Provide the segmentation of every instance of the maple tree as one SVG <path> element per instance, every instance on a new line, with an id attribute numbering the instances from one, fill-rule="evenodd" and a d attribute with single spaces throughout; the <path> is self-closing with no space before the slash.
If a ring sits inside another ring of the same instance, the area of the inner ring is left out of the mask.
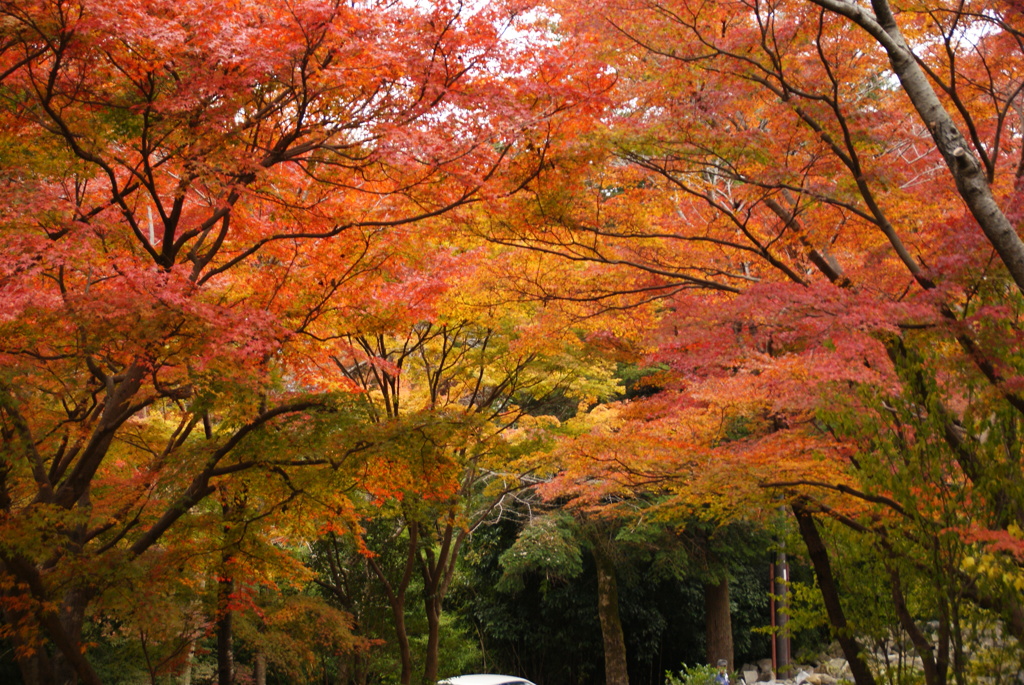
<path id="1" fill-rule="evenodd" d="M 526 416 L 521 405 L 556 394 L 608 392 L 613 385 L 605 365 L 588 359 L 575 345 L 576 339 L 542 324 L 528 322 L 526 313 L 511 308 L 495 318 L 476 323 L 435 315 L 436 321 L 421 319 L 431 308 L 424 299 L 411 317 L 404 306 L 401 313 L 415 322 L 403 333 L 381 330 L 374 335 L 346 334 L 334 359 L 339 372 L 366 391 L 363 397 L 368 421 L 388 437 L 376 440 L 359 489 L 365 493 L 365 516 L 389 531 L 379 545 L 406 550 L 395 574 L 379 561 L 384 549 L 367 547 L 366 562 L 384 590 L 391 608 L 401 661 L 400 683 L 412 682 L 413 657 L 407 625 L 408 600 L 414 576 L 420 577 L 427 636 L 423 665 L 423 682 L 436 681 L 443 602 L 454 576 L 460 553 L 471 531 L 502 512 L 516 493 L 535 482 L 538 465 L 531 455 L 545 435 L 545 419 Z M 448 302 L 438 305 L 457 312 L 467 303 Z M 474 291 L 455 287 L 454 293 Z M 361 546 L 369 543 L 357 535 Z"/>
<path id="2" fill-rule="evenodd" d="M 975 520 L 985 520 L 985 533 L 957 523 L 951 530 L 1009 568 L 1020 568 L 1018 494 L 990 478 L 1007 467 L 1019 479 L 1016 443 L 1004 441 L 1010 464 L 997 468 L 973 449 L 992 434 L 975 421 L 982 407 L 1019 418 L 1019 237 L 1021 51 L 1019 14 L 1010 3 L 984 8 L 969 3 L 892 6 L 888 3 L 642 1 L 610 2 L 582 13 L 561 5 L 566 30 L 589 41 L 618 77 L 617 107 L 584 139 L 568 142 L 550 155 L 561 164 L 511 201 L 516 210 L 481 227 L 488 239 L 566 260 L 581 278 L 567 282 L 525 274 L 515 281 L 522 290 L 542 299 L 561 298 L 606 309 L 660 301 L 662 326 L 651 341 L 673 371 L 663 398 L 670 427 L 650 421 L 659 405 L 636 407 L 633 447 L 623 444 L 624 428 L 595 433 L 579 450 L 578 487 L 628 490 L 654 483 L 679 493 L 679 504 L 702 503 L 726 515 L 732 498 L 765 510 L 781 493 L 795 513 L 835 626 L 859 683 L 874 679 L 843 616 L 842 600 L 818 527 L 827 518 L 874 535 L 891 574 L 913 554 L 885 547 L 886 525 L 901 529 L 918 505 L 871 478 L 869 442 L 851 440 L 822 414 L 842 398 L 869 389 L 894 407 L 912 407 L 901 423 L 870 423 L 885 434 L 905 425 L 946 445 L 934 453 L 944 478 L 965 483 Z M 928 507 L 916 539 L 925 549 L 950 522 Z M 923 488 L 936 473 L 911 469 L 915 441 L 907 440 L 899 477 Z M 722 442 L 714 438 L 735 421 L 747 424 L 744 439 Z M 954 562 L 937 570 L 951 589 L 964 580 Z M 948 661 L 926 666 L 927 682 L 946 682 Z M 972 590 L 968 599 L 981 609 L 1001 602 Z M 913 384 L 921 373 L 940 388 L 922 395 Z M 1013 633 L 1017 600 L 1007 600 L 1006 629 Z M 902 611 L 901 625 L 921 638 L 910 612 Z M 655 453 L 645 447 L 658 439 L 671 444 Z M 907 353 L 922 360 L 906 369 Z"/>
<path id="3" fill-rule="evenodd" d="M 353 414 L 350 382 L 327 382 L 307 372 L 331 353 L 310 333 L 323 313 L 358 307 L 360 290 L 374 278 L 392 278 L 385 265 L 404 233 L 387 231 L 437 216 L 485 196 L 513 191 L 535 172 L 545 141 L 544 123 L 587 95 L 587 77 L 575 73 L 570 84 L 556 45 L 536 49 L 504 39 L 504 32 L 525 24 L 526 3 L 494 3 L 471 11 L 459 4 L 349 3 L 240 1 L 211 12 L 207 3 L 65 1 L 0 2 L 1 179 L 8 200 L 1 211 L 0 378 L 0 511 L 4 635 L 16 643 L 18 663 L 29 682 L 99 682 L 81 642 L 84 616 L 104 589 L 174 541 L 169 532 L 197 513 L 196 507 L 246 471 L 261 473 L 260 487 L 288 487 L 296 471 L 318 465 L 339 469 L 357 459 L 361 448 L 337 437 Z"/>
<path id="4" fill-rule="evenodd" d="M 692 564 L 701 568 L 705 607 L 707 657 L 711 663 L 723 658 L 732 664 L 734 656 L 729 597 L 729 557 L 741 558 L 744 542 L 728 543 L 731 522 L 758 519 L 757 500 L 743 501 L 728 493 L 709 466 L 713 442 L 721 438 L 721 429 L 700 420 L 696 412 L 681 411 L 677 402 L 667 401 L 665 393 L 659 393 L 653 398 L 604 405 L 578 418 L 569 439 L 564 439 L 553 455 L 552 466 L 558 473 L 537 489 L 548 499 L 571 512 L 584 523 L 597 566 L 599 609 L 605 641 L 606 681 L 628 683 L 625 648 L 619 626 L 614 567 L 610 562 L 616 547 L 637 536 L 637 530 L 662 531 L 656 544 L 663 549 L 679 546 L 684 535 Z M 694 497 L 676 494 L 680 486 L 704 495 Z"/>
<path id="5" fill-rule="evenodd" d="M 238 588 L 273 573 L 238 560 L 290 526 L 294 538 L 311 539 L 328 532 L 307 522 L 329 520 L 332 534 L 357 537 L 362 515 L 391 521 L 408 549 L 406 573 L 423 574 L 430 643 L 424 676 L 434 678 L 441 604 L 462 539 L 505 491 L 479 489 L 514 457 L 528 419 L 519 404 L 560 389 L 566 368 L 596 373 L 584 395 L 605 391 L 611 378 L 579 350 L 602 349 L 612 359 L 650 358 L 665 367 L 658 396 L 591 410 L 588 428 L 565 443 L 551 492 L 577 506 L 595 506 L 648 489 L 683 520 L 698 506 L 718 521 L 770 514 L 784 500 L 796 517 L 830 616 L 860 683 L 871 683 L 822 531 L 839 524 L 868 539 L 894 587 L 892 611 L 922 655 L 930 648 L 904 585 L 935 580 L 933 601 L 918 606 L 942 617 L 927 682 L 969 677 L 957 616 L 964 607 L 999 615 L 1006 632 L 1024 638 L 1019 434 L 1024 250 L 1019 240 L 1024 32 L 1017 3 L 856 4 L 837 0 L 608 0 L 593 5 L 520 3 L 230 2 L 215 17 L 203 2 L 0 1 L 0 180 L 8 200 L 0 210 L 0 626 L 28 682 L 100 681 L 83 647 L 87 622 L 115 615 L 143 635 L 152 676 L 173 668 L 198 627 L 184 597 L 216 579 L 222 606 L 201 619 L 221 623 L 222 680 L 231 678 L 231 620 L 238 617 L 272 660 L 280 638 L 273 626 L 316 620 L 322 608 L 276 605 L 256 631 Z M 115 589 L 152 590 L 138 606 L 176 606 L 176 619 L 158 630 Z M 397 625 L 404 611 L 401 584 L 392 587 Z M 308 665 L 277 658 L 278 667 L 299 675 Z M 282 555 L 280 574 L 303 577 Z M 439 305 L 454 288 L 471 295 Z M 402 681 L 412 677 L 406 648 Z"/>

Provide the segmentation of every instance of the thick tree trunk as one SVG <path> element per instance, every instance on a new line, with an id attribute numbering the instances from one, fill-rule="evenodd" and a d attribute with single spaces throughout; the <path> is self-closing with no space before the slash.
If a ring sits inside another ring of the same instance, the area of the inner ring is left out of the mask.
<path id="1" fill-rule="evenodd" d="M 21 635 L 16 629 L 9 634 L 8 639 L 14 649 L 14 658 L 21 674 L 22 682 L 26 685 L 47 685 L 56 682 L 52 664 L 48 652 L 44 649 L 32 648 L 23 640 Z M 0 619 L 6 626 L 16 626 L 25 614 L 5 610 L 0 613 Z"/>
<path id="2" fill-rule="evenodd" d="M 863 657 L 861 647 L 848 627 L 840 601 L 838 590 L 829 560 L 828 554 L 811 513 L 801 503 L 793 503 L 793 509 L 802 538 L 806 546 L 815 573 L 832 630 L 842 649 L 847 660 L 856 685 L 876 685 L 875 679 Z"/>
<path id="3" fill-rule="evenodd" d="M 734 649 L 732 632 L 728 578 L 724 577 L 718 582 L 713 584 L 709 583 L 704 585 L 706 629 L 706 654 L 708 663 L 713 665 L 722 659 L 727 660 L 729 672 L 733 670 L 733 653 Z"/>
<path id="4" fill-rule="evenodd" d="M 29 656 L 19 656 L 15 657 L 24 685 L 49 685 L 56 681 L 48 654 L 43 649 L 37 649 Z M 16 647 L 18 643 L 12 640 Z"/>
<path id="5" fill-rule="evenodd" d="M 59 622 L 66 640 L 78 649 L 78 654 L 63 649 L 55 655 L 53 661 L 57 678 L 55 682 L 76 685 L 82 680 L 86 670 L 89 676 L 96 676 L 96 683 L 100 680 L 85 657 L 82 638 L 82 632 L 85 619 L 85 611 L 88 603 L 87 592 L 79 589 L 73 589 L 66 594 L 59 617 Z"/>
<path id="6" fill-rule="evenodd" d="M 81 640 L 85 609 L 89 599 L 84 591 L 73 590 L 66 594 L 59 611 L 48 609 L 35 609 L 35 616 L 56 649 L 52 656 L 40 649 L 31 657 L 19 658 L 17 662 L 27 685 L 37 682 L 46 685 L 102 685 L 98 676 L 87 659 Z M 47 596 L 39 570 L 35 565 L 20 557 L 6 558 L 1 566 L 21 582 L 21 591 L 27 590 L 35 600 L 40 600 Z"/>
<path id="7" fill-rule="evenodd" d="M 603 639 L 605 663 L 606 685 L 628 685 L 629 681 L 628 675 L 625 642 L 620 618 L 616 574 L 613 561 L 600 540 L 593 545 L 593 555 L 597 570 L 598 610 Z"/>

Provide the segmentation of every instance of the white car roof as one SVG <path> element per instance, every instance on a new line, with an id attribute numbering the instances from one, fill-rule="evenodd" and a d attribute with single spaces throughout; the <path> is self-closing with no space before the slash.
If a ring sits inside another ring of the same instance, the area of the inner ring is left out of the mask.
<path id="1" fill-rule="evenodd" d="M 494 674 L 470 674 L 453 677 L 440 681 L 438 685 L 534 685 L 532 682 L 520 677 Z"/>

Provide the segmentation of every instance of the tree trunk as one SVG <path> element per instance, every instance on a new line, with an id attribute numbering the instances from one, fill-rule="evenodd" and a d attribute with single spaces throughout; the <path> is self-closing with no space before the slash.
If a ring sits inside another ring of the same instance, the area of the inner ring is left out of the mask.
<path id="1" fill-rule="evenodd" d="M 216 624 L 218 676 L 218 685 L 232 685 L 234 673 L 233 650 L 232 608 L 231 606 L 234 584 L 230 569 L 231 554 L 225 554 L 222 561 L 221 577 L 218 581 L 218 590 Z"/>
<path id="2" fill-rule="evenodd" d="M 235 669 L 233 647 L 233 601 L 236 587 L 233 568 L 233 561 L 237 537 L 233 530 L 235 522 L 244 511 L 246 504 L 245 488 L 230 496 L 230 500 L 221 494 L 222 544 L 219 579 L 218 577 L 216 624 L 218 685 L 234 685 Z"/>
<path id="3" fill-rule="evenodd" d="M 405 619 L 404 598 L 400 601 L 392 604 L 392 611 L 395 622 L 396 635 L 400 654 L 401 666 L 400 685 L 411 685 L 412 675 L 412 662 L 411 651 Z"/>
<path id="4" fill-rule="evenodd" d="M 258 651 L 255 656 L 254 675 L 255 685 L 266 685 L 266 654 L 262 651 Z"/>
<path id="5" fill-rule="evenodd" d="M 941 102 L 924 71 L 918 63 L 897 24 L 888 0 L 872 0 L 873 17 L 862 4 L 843 0 L 810 0 L 824 9 L 847 17 L 871 35 L 885 51 L 895 74 L 922 121 L 927 127 L 938 150 L 943 156 L 961 197 L 1014 280 L 1019 291 L 1024 292 L 1024 244 L 994 198 L 985 173 L 966 140 Z"/>
<path id="6" fill-rule="evenodd" d="M 424 683 L 430 684 L 437 681 L 440 623 L 441 611 L 440 598 L 435 595 L 425 597 L 425 603 L 428 631 L 427 646 L 424 658 Z"/>
<path id="7" fill-rule="evenodd" d="M 401 664 L 400 685 L 411 685 L 413 667 L 405 615 L 406 590 L 409 586 L 416 561 L 416 552 L 418 544 L 418 528 L 413 524 L 409 529 L 409 539 L 407 543 L 407 556 L 403 576 L 396 586 L 391 583 L 383 569 L 373 557 L 368 558 L 367 562 L 385 590 L 393 617 L 397 644 L 398 644 Z"/>
<path id="8" fill-rule="evenodd" d="M 63 633 L 74 649 L 78 650 L 77 654 L 68 649 L 63 649 L 55 655 L 53 661 L 57 678 L 55 682 L 76 685 L 84 679 L 86 669 L 90 676 L 95 676 L 98 684 L 99 679 L 86 659 L 82 639 L 82 632 L 85 619 L 85 610 L 88 603 L 87 592 L 80 589 L 73 589 L 66 593 L 58 619 Z"/>
<path id="9" fill-rule="evenodd" d="M 190 639 L 188 652 L 184 667 L 179 677 L 179 685 L 191 685 L 193 668 L 195 653 L 196 637 L 194 636 Z"/>
<path id="10" fill-rule="evenodd" d="M 921 662 L 926 685 L 946 685 L 948 669 L 948 647 L 939 649 L 937 654 L 926 635 L 918 626 L 907 606 L 902 589 L 902 581 L 897 569 L 889 568 L 891 595 L 896 614 L 901 626 L 909 637 Z M 948 635 L 948 621 L 942 620 L 940 626 L 939 634 L 940 640 L 944 633 Z"/>
<path id="11" fill-rule="evenodd" d="M 30 656 L 19 656 L 16 650 L 15 657 L 24 685 L 48 685 L 55 682 L 52 666 L 48 655 L 44 649 L 36 649 Z M 12 643 L 18 644 L 13 639 Z"/>
<path id="12" fill-rule="evenodd" d="M 53 671 L 53 667 L 48 653 L 45 649 L 33 648 L 23 639 L 21 634 L 15 627 L 8 635 L 8 640 L 13 648 L 13 655 L 20 672 L 23 685 L 48 685 L 56 681 Z M 17 626 L 25 614 L 2 609 L 0 613 L 0 618 L 5 626 L 12 627 Z"/>
<path id="13" fill-rule="evenodd" d="M 811 513 L 798 501 L 792 505 L 801 535 L 812 563 L 832 630 L 841 647 L 850 667 L 856 685 L 875 685 L 875 680 L 867 664 L 861 656 L 862 652 L 859 644 L 848 627 L 840 601 L 837 587 L 827 552 Z"/>
<path id="14" fill-rule="evenodd" d="M 733 653 L 734 649 L 732 632 L 728 578 L 724 576 L 719 582 L 713 584 L 709 583 L 704 585 L 706 629 L 706 654 L 708 663 L 713 665 L 723 659 L 727 661 L 729 671 L 733 671 Z"/>
<path id="15" fill-rule="evenodd" d="M 15 657 L 25 685 L 101 685 L 100 679 L 85 656 L 85 651 L 81 641 L 85 610 L 88 600 L 85 592 L 73 589 L 66 594 L 59 610 L 44 608 L 35 610 L 36 618 L 55 648 L 52 655 L 43 648 L 37 648 L 31 656 Z M 46 596 L 39 570 L 31 563 L 21 558 L 9 558 L 3 561 L 2 567 L 25 584 L 23 586 L 36 600 Z M 4 611 L 5 622 L 23 620 L 20 616 Z M 15 646 L 20 641 L 16 632 L 11 636 Z"/>
<path id="16" fill-rule="evenodd" d="M 613 562 L 602 541 L 597 540 L 592 548 L 597 571 L 598 611 L 603 639 L 606 679 L 606 685 L 629 685 L 625 643 L 620 617 L 616 575 Z"/>
<path id="17" fill-rule="evenodd" d="M 428 684 L 436 682 L 438 673 L 440 624 L 443 611 L 443 602 L 455 570 L 455 563 L 468 533 L 457 524 L 457 518 L 454 511 L 450 509 L 439 545 L 435 548 L 427 547 L 416 556 L 424 583 L 425 611 L 428 623 L 428 639 L 424 665 L 424 682 Z"/>
<path id="18" fill-rule="evenodd" d="M 232 613 L 229 605 L 231 589 L 233 585 L 230 580 L 221 580 L 219 591 L 217 627 L 217 651 L 218 673 L 218 685 L 233 685 L 233 652 Z"/>
<path id="19" fill-rule="evenodd" d="M 790 671 L 790 639 L 787 626 L 789 615 L 789 581 L 788 564 L 785 552 L 781 551 L 777 554 L 774 583 L 776 600 L 776 621 L 777 633 L 774 637 L 776 649 L 776 673 L 784 676 Z"/>

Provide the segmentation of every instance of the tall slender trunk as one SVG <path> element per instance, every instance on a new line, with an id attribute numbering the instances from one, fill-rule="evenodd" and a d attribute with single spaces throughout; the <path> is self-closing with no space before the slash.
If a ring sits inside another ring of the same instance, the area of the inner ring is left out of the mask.
<path id="1" fill-rule="evenodd" d="M 444 599 L 455 572 L 455 565 L 468 532 L 459 525 L 455 511 L 450 509 L 446 515 L 446 522 L 437 548 L 425 547 L 417 558 L 424 584 L 425 611 L 428 624 L 428 638 L 426 654 L 424 660 L 424 682 L 428 684 L 436 681 L 438 673 L 440 628 Z"/>
<path id="2" fill-rule="evenodd" d="M 934 650 L 927 636 L 918 626 L 907 606 L 902 587 L 902 580 L 896 567 L 891 567 L 889 571 L 891 596 L 899 623 L 910 639 L 920 659 L 926 685 L 946 685 L 948 673 L 948 637 L 949 631 L 947 618 L 940 620 L 939 638 L 940 644 L 938 650 Z"/>
<path id="3" fill-rule="evenodd" d="M 425 598 L 425 603 L 428 631 L 426 654 L 424 656 L 424 683 L 430 684 L 436 682 L 437 678 L 439 658 L 439 643 L 441 608 L 440 596 L 430 595 Z"/>
<path id="4" fill-rule="evenodd" d="M 796 502 L 791 505 L 798 524 L 801 536 L 806 546 L 815 573 L 832 630 L 841 647 L 850 667 L 856 685 L 876 685 L 875 679 L 863 657 L 861 647 L 849 629 L 839 597 L 838 589 L 831 567 L 827 551 L 821 538 L 812 514 L 802 503 Z"/>
<path id="5" fill-rule="evenodd" d="M 400 685 L 411 685 L 413 666 L 411 652 L 404 612 L 404 603 L 398 608 L 394 609 L 396 620 L 396 631 L 398 639 L 401 663 Z"/>
<path id="6" fill-rule="evenodd" d="M 597 570 L 598 612 L 602 632 L 604 651 L 606 685 L 629 685 L 626 650 L 619 609 L 619 601 L 616 574 L 614 563 L 602 540 L 596 540 L 592 552 Z"/>
<path id="7" fill-rule="evenodd" d="M 727 661 L 729 671 L 733 669 L 733 654 L 734 650 L 731 620 L 729 586 L 728 577 L 724 576 L 716 583 L 706 583 L 704 587 L 706 630 L 706 654 L 708 663 L 714 664 L 723 659 Z"/>
<path id="8" fill-rule="evenodd" d="M 225 567 L 224 574 L 218 583 L 218 607 L 216 628 L 217 642 L 218 685 L 232 685 L 234 672 L 233 649 L 233 636 L 231 598 L 234 588 L 233 579 L 227 575 L 229 571 Z"/>
<path id="9" fill-rule="evenodd" d="M 255 654 L 254 677 L 255 685 L 266 685 L 267 663 L 266 654 L 261 650 Z"/>
<path id="10" fill-rule="evenodd" d="M 986 172 L 940 99 L 897 24 L 894 12 L 888 0 L 871 0 L 872 13 L 860 3 L 843 0 L 811 0 L 815 5 L 848 18 L 872 36 L 885 51 L 905 93 L 931 134 L 937 150 L 941 153 L 955 183 L 960 196 L 1011 275 L 1019 291 L 1024 292 L 1024 242 L 1017 234 L 1013 224 L 1003 212 L 990 187 Z"/>
<path id="11" fill-rule="evenodd" d="M 789 617 L 789 585 L 788 564 L 785 552 L 779 551 L 776 558 L 774 584 L 776 599 L 776 625 L 778 632 L 774 637 L 776 650 L 776 662 L 775 669 L 778 674 L 785 675 L 790 671 L 790 637 L 787 625 Z"/>
<path id="12" fill-rule="evenodd" d="M 223 549 L 221 559 L 220 577 L 218 578 L 217 593 L 216 631 L 217 643 L 218 685 L 233 685 L 234 675 L 232 609 L 232 602 L 235 584 L 233 579 L 230 523 L 234 509 L 234 505 L 222 501 L 223 531 Z"/>
<path id="13" fill-rule="evenodd" d="M 405 613 L 407 591 L 416 565 L 419 534 L 419 526 L 414 523 L 408 526 L 407 554 L 402 577 L 397 584 L 393 584 L 375 558 L 371 557 L 367 558 L 367 563 L 385 590 L 392 613 L 401 662 L 400 685 L 411 685 L 413 666 Z"/>
<path id="14" fill-rule="evenodd" d="M 194 635 L 189 642 L 189 647 L 185 664 L 178 680 L 179 685 L 191 685 L 192 679 L 193 667 L 195 655 L 196 638 Z"/>

